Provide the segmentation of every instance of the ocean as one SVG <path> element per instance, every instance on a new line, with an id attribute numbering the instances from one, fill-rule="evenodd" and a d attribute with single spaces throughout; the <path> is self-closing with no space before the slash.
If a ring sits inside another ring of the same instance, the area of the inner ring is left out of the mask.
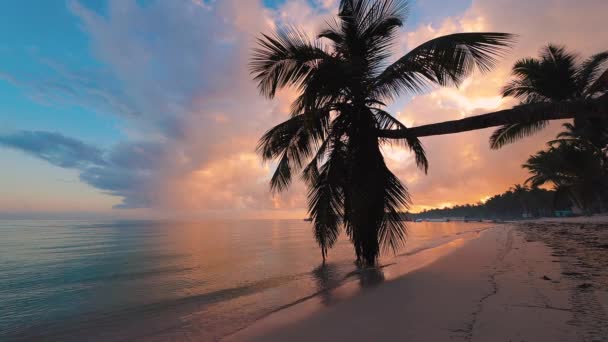
<path id="1" fill-rule="evenodd" d="M 0 340 L 109 341 L 215 340 L 244 328 L 270 314 L 309 300 L 318 300 L 319 309 L 408 272 L 439 257 L 479 234 L 491 224 L 484 223 L 442 222 L 408 223 L 408 241 L 402 251 L 382 255 L 379 268 L 358 270 L 353 262 L 354 254 L 351 244 L 344 235 L 329 253 L 327 265 L 321 266 L 321 255 L 312 235 L 311 223 L 298 220 L 274 220 L 182 222 L 156 221 L 7 221 L 0 221 Z M 347 295 L 339 289 L 343 287 L 351 288 Z"/>

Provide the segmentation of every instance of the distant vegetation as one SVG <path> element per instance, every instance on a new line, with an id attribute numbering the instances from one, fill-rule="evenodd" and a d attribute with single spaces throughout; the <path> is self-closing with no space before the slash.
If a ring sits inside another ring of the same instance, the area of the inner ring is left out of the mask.
<path id="1" fill-rule="evenodd" d="M 540 217 L 553 216 L 556 210 L 569 210 L 571 205 L 569 200 L 563 196 L 559 196 L 556 191 L 537 188 L 530 188 L 525 186 L 517 185 L 503 193 L 492 197 L 483 203 L 460 205 L 438 209 L 425 210 L 419 213 L 412 213 L 408 214 L 409 218 L 414 219 L 423 219 L 446 218 L 455 217 L 460 218 L 464 217 L 472 219 L 517 219 L 525 217 Z"/>

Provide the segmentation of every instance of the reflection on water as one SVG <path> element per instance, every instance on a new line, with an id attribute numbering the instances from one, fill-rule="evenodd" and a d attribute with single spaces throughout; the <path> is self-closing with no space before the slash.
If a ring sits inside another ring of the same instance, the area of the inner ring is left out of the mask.
<path id="1" fill-rule="evenodd" d="M 136 221 L 120 222 L 34 221 L 0 221 L 0 340 L 19 338 L 32 339 L 78 340 L 84 337 L 102 340 L 191 338 L 200 340 L 220 337 L 239 329 L 268 314 L 308 298 L 318 298 L 322 305 L 330 305 L 356 292 L 358 288 L 366 288 L 395 277 L 432 259 L 430 255 L 452 247 L 481 230 L 484 225 L 471 223 L 411 223 L 406 247 L 395 256 L 387 255 L 381 259 L 382 268 L 357 269 L 353 263 L 354 255 L 348 239 L 342 236 L 334 249 L 330 250 L 328 264 L 320 265 L 320 254 L 312 236 L 309 221 L 230 221 L 181 223 Z"/>
<path id="2" fill-rule="evenodd" d="M 335 264 L 331 263 L 323 263 L 311 272 L 316 282 L 317 288 L 321 301 L 325 305 L 329 305 L 333 302 L 333 298 L 331 289 L 339 285 L 342 279 L 338 279 L 339 272 L 338 268 Z"/>
<path id="3" fill-rule="evenodd" d="M 368 268 L 362 269 L 358 271 L 359 279 L 359 283 L 362 288 L 374 287 L 379 284 L 385 280 L 383 269 L 379 267 L 372 268 Z"/>

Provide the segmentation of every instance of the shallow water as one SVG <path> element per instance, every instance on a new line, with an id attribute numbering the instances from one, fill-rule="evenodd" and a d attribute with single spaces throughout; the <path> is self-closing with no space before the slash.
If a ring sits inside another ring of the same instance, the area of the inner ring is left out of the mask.
<path id="1" fill-rule="evenodd" d="M 0 340 L 36 339 L 41 340 L 150 340 L 170 336 L 174 338 L 205 340 L 218 338 L 234 332 L 275 311 L 310 297 L 320 296 L 328 290 L 349 282 L 363 289 L 405 272 L 404 265 L 420 252 L 474 237 L 489 224 L 456 222 L 438 223 L 409 223 L 408 242 L 403 250 L 382 257 L 381 264 L 386 267 L 359 272 L 353 264 L 354 254 L 348 239 L 343 236 L 329 254 L 328 265 L 320 268 L 320 253 L 314 241 L 309 222 L 290 220 L 271 221 L 161 222 L 139 221 L 104 222 L 56 221 L 0 221 Z M 322 305 L 331 305 L 332 300 L 321 300 Z"/>

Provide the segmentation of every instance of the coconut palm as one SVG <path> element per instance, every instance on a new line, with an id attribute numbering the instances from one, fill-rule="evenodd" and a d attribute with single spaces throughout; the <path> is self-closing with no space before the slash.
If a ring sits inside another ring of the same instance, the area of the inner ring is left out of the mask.
<path id="1" fill-rule="evenodd" d="M 588 149 L 593 150 L 600 158 L 607 159 L 606 152 L 608 144 L 608 125 L 604 122 L 597 120 L 592 121 L 582 120 L 575 120 L 574 123 L 564 123 L 562 126 L 566 129 L 557 135 L 556 139 L 548 142 L 549 145 L 562 144 L 568 143 L 581 145 Z"/>
<path id="2" fill-rule="evenodd" d="M 294 87 L 299 93 L 292 105 L 290 118 L 267 132 L 260 140 L 258 150 L 265 161 L 277 160 L 278 164 L 270 182 L 272 191 L 282 191 L 290 185 L 294 175 L 300 173 L 309 188 L 308 207 L 313 223 L 314 234 L 324 260 L 328 249 L 334 245 L 341 229 L 352 239 L 358 263 L 374 264 L 382 248 L 397 249 L 405 240 L 406 230 L 398 212 L 409 207 L 411 200 L 406 188 L 385 164 L 381 149 L 389 140 L 380 136 L 382 131 L 407 131 L 406 127 L 385 109 L 387 103 L 400 95 L 419 92 L 431 85 L 457 85 L 476 68 L 482 71 L 489 71 L 500 55 L 511 43 L 513 35 L 502 33 L 461 33 L 435 38 L 415 48 L 389 64 L 396 38 L 407 12 L 407 2 L 398 0 L 341 0 L 337 18 L 330 20 L 315 40 L 293 27 L 284 27 L 269 35 L 261 35 L 249 66 L 261 94 L 272 99 L 280 88 Z M 428 164 L 422 144 L 416 137 L 405 134 L 397 140 L 413 152 L 417 165 L 426 172 Z"/>
<path id="3" fill-rule="evenodd" d="M 541 49 L 540 58 L 525 58 L 516 62 L 512 70 L 515 78 L 503 88 L 503 96 L 512 96 L 520 100 L 522 104 L 529 104 L 553 102 L 567 102 L 591 100 L 600 97 L 608 92 L 608 51 L 595 54 L 581 63 L 577 62 L 578 58 L 576 54 L 567 51 L 564 47 L 551 44 Z M 496 149 L 521 138 L 535 133 L 547 126 L 548 120 L 528 120 L 504 125 L 495 131 L 490 138 L 491 147 Z M 608 127 L 608 118 L 601 118 L 585 119 L 581 118 L 574 121 L 576 131 L 594 136 L 596 141 L 603 140 L 605 147 L 606 134 Z"/>
<path id="4" fill-rule="evenodd" d="M 521 211 L 522 215 L 526 215 L 530 214 L 528 208 L 528 204 L 526 200 L 526 194 L 531 190 L 524 185 L 516 184 L 514 186 L 509 189 L 513 194 L 515 198 L 519 200 L 521 207 Z"/>
<path id="5" fill-rule="evenodd" d="M 596 149 L 587 144 L 582 144 L 576 140 L 551 141 L 549 148 L 530 157 L 523 166 L 530 171 L 532 175 L 526 182 L 535 187 L 549 183 L 554 185 L 558 195 L 566 194 L 573 204 L 582 209 L 603 211 L 603 203 L 606 199 L 608 182 L 608 173 L 606 169 L 605 159 L 601 157 Z"/>

